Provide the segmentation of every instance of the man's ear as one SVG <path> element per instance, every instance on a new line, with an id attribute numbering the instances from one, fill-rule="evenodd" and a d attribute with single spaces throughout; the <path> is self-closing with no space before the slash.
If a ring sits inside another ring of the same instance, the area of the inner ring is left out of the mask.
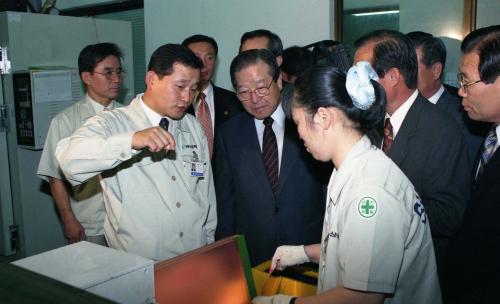
<path id="1" fill-rule="evenodd" d="M 280 67 L 283 61 L 283 57 L 281 55 L 277 55 L 279 56 L 276 56 L 276 60 L 278 65 L 278 67 Z"/>
<path id="2" fill-rule="evenodd" d="M 91 72 L 85 71 L 80 74 L 82 80 L 86 86 L 92 85 L 92 81 Z"/>
<path id="3" fill-rule="evenodd" d="M 388 70 L 385 75 L 384 78 L 391 87 L 397 86 L 402 80 L 404 83 L 404 79 L 401 74 L 398 68 L 392 68 Z"/>
<path id="4" fill-rule="evenodd" d="M 153 71 L 149 71 L 146 73 L 145 80 L 147 87 L 149 87 L 153 86 L 158 79 L 158 78 L 157 74 Z"/>
<path id="5" fill-rule="evenodd" d="M 281 74 L 280 72 L 278 79 L 277 78 L 276 82 L 277 83 L 280 93 L 283 87 L 283 83 Z"/>
<path id="6" fill-rule="evenodd" d="M 437 80 L 440 79 L 443 71 L 443 66 L 441 62 L 436 62 L 431 66 L 431 70 L 433 78 L 433 80 Z"/>

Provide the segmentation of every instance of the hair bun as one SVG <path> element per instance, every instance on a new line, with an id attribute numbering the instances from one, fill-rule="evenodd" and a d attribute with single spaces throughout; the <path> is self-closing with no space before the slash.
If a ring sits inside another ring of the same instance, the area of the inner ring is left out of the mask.
<path id="1" fill-rule="evenodd" d="M 351 67 L 347 73 L 346 80 L 346 87 L 347 91 L 353 102 L 354 106 L 362 110 L 368 110 L 375 100 L 375 93 L 374 88 L 370 80 L 374 80 L 378 81 L 378 77 L 377 74 L 368 61 L 360 61 L 355 65 Z"/>

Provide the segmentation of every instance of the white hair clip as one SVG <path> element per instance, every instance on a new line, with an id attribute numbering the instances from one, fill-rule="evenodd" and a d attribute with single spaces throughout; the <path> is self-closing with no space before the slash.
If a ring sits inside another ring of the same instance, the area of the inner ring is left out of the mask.
<path id="1" fill-rule="evenodd" d="M 347 73 L 346 80 L 346 85 L 347 91 L 353 102 L 354 106 L 362 110 L 366 110 L 369 109 L 375 100 L 375 93 L 374 88 L 370 80 L 372 79 L 378 81 L 378 77 L 375 71 L 372 67 L 369 62 L 365 61 L 360 61 L 355 65 L 351 67 Z"/>

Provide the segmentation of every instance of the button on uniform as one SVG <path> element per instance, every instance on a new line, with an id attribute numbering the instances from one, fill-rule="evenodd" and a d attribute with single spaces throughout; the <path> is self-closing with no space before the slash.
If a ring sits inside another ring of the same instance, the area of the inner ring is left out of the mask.
<path id="1" fill-rule="evenodd" d="M 183 232 L 180 232 L 179 235 L 182 239 L 183 236 Z"/>
<path id="2" fill-rule="evenodd" d="M 176 207 L 179 208 L 181 207 L 181 203 L 180 202 L 176 202 Z"/>
<path id="3" fill-rule="evenodd" d="M 171 177 L 174 182 L 176 179 L 176 178 L 177 177 L 173 176 Z"/>

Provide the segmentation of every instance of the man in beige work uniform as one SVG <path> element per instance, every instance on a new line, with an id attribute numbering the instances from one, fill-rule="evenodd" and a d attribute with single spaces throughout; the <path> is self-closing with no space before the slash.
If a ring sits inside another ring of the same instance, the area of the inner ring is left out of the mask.
<path id="1" fill-rule="evenodd" d="M 79 184 L 100 173 L 107 213 L 105 224 L 105 233 L 110 247 L 156 260 L 167 259 L 213 242 L 216 222 L 215 196 L 207 142 L 200 124 L 193 116 L 184 113 L 197 95 L 201 62 L 188 48 L 178 45 L 166 44 L 157 49 L 152 55 L 146 76 L 147 88 L 145 94 L 140 94 L 126 107 L 104 112 L 90 119 L 70 137 L 59 142 L 55 153 L 64 173 L 72 184 Z"/>
<path id="2" fill-rule="evenodd" d="M 104 110 L 111 110 L 121 105 L 113 100 L 119 95 L 123 74 L 121 63 L 122 54 L 117 45 L 110 43 L 100 43 L 86 46 L 80 53 L 78 61 L 80 76 L 87 91 L 85 98 L 61 112 L 52 121 L 47 136 L 37 173 L 41 178 L 49 182 L 52 196 L 64 227 L 64 234 L 69 243 L 73 243 L 85 240 L 98 244 L 106 246 L 103 227 L 105 214 L 104 203 L 100 185 L 97 177 L 89 179 L 86 183 L 73 187 L 68 183 L 61 171 L 54 154 L 58 141 L 69 136 L 89 118 Z"/>

